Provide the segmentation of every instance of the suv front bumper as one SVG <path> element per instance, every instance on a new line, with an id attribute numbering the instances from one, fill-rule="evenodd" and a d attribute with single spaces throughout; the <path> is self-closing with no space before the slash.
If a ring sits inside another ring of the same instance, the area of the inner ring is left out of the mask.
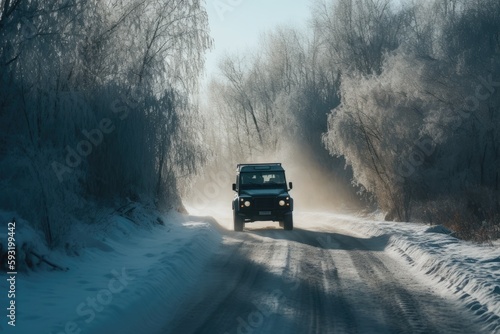
<path id="1" fill-rule="evenodd" d="M 254 208 L 252 209 L 241 209 L 236 213 L 240 218 L 245 220 L 245 222 L 262 221 L 283 221 L 285 216 L 292 215 L 292 210 L 287 208 L 288 209 L 260 210 Z"/>

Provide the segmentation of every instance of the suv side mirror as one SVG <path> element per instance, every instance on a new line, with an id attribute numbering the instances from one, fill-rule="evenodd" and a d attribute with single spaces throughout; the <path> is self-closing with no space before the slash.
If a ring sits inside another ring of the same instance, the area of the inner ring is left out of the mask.
<path id="1" fill-rule="evenodd" d="M 293 189 L 293 185 L 292 182 L 289 182 L 289 188 L 290 190 Z"/>
<path id="2" fill-rule="evenodd" d="M 235 191 L 236 191 L 236 185 L 234 182 L 232 185 L 232 190 Z"/>

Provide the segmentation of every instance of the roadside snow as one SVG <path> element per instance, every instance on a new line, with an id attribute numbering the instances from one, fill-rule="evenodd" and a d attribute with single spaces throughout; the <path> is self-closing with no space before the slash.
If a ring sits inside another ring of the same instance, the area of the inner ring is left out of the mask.
<path id="1" fill-rule="evenodd" d="M 496 245 L 481 245 L 456 239 L 450 235 L 450 231 L 441 226 L 431 226 L 423 224 L 386 222 L 381 219 L 369 219 L 345 215 L 337 215 L 343 221 L 349 220 L 349 226 L 350 230 L 354 229 L 364 235 L 369 237 L 385 235 L 390 237 L 386 250 L 407 262 L 415 273 L 435 286 L 445 294 L 450 292 L 456 295 L 471 311 L 475 313 L 483 324 L 485 332 L 494 333 L 500 333 L 500 247 Z"/>
<path id="2" fill-rule="evenodd" d="M 82 227 L 75 237 L 83 247 L 74 251 L 79 255 L 68 256 L 66 252 L 52 252 L 49 257 L 53 262 L 70 269 L 66 271 L 39 270 L 18 273 L 16 279 L 16 327 L 8 326 L 6 314 L 8 285 L 5 278 L 0 281 L 0 306 L 3 311 L 0 333 L 45 333 L 60 334 L 93 333 L 145 333 L 158 332 L 173 313 L 188 288 L 195 287 L 201 275 L 204 261 L 208 259 L 221 242 L 221 236 L 212 225 L 199 219 L 174 214 L 162 215 L 137 208 L 132 219 L 117 215 L 108 217 L 109 222 L 104 230 L 101 225 Z M 24 238 L 23 232 L 30 229 L 19 228 L 16 235 L 19 241 Z M 6 241 L 6 233 L 0 232 L 0 239 Z M 1 212 L 2 219 L 7 214 Z M 159 225 L 160 219 L 165 225 Z"/>
<path id="3" fill-rule="evenodd" d="M 169 323 L 177 307 L 190 289 L 195 289 L 204 272 L 203 265 L 221 244 L 222 236 L 208 219 L 188 217 L 177 214 L 162 215 L 136 207 L 132 214 L 107 216 L 107 225 L 101 224 L 80 226 L 73 238 L 82 247 L 49 254 L 50 260 L 70 270 L 64 272 L 45 269 L 18 273 L 16 281 L 16 328 L 7 325 L 6 311 L 0 324 L 0 332 L 11 333 L 83 334 L 120 333 L 160 333 L 163 325 Z M 435 286 L 443 294 L 454 294 L 475 314 L 484 326 L 484 332 L 500 334 L 500 246 L 479 245 L 458 240 L 449 235 L 449 231 L 440 226 L 430 226 L 422 224 L 396 223 L 347 215 L 324 213 L 329 217 L 327 225 L 368 237 L 387 236 L 389 241 L 385 250 L 408 264 L 415 275 Z M 20 221 L 15 236 L 19 246 L 27 239 L 35 241 L 35 245 L 40 252 L 46 254 L 39 235 L 24 226 L 25 222 Z M 8 285 L 5 278 L 0 281 L 0 309 L 6 310 Z M 0 211 L 0 219 L 7 222 L 12 215 Z M 0 240 L 6 240 L 6 231 L 0 231 Z"/>

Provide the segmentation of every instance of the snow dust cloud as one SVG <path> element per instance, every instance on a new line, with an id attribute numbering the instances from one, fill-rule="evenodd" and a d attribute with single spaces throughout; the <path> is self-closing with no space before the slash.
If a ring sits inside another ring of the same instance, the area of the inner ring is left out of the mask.
<path id="1" fill-rule="evenodd" d="M 289 193 L 294 198 L 295 210 L 305 211 L 320 210 L 336 211 L 357 207 L 357 201 L 351 185 L 341 176 L 319 163 L 313 154 L 299 145 L 295 145 L 273 154 L 263 153 L 241 161 L 228 162 L 222 165 L 218 162 L 196 177 L 188 186 L 183 199 L 185 206 L 191 214 L 202 215 L 232 216 L 231 201 L 234 195 L 231 184 L 235 182 L 236 168 L 237 163 L 273 163 L 280 162 L 285 170 L 287 182 L 293 182 L 293 188 Z"/>

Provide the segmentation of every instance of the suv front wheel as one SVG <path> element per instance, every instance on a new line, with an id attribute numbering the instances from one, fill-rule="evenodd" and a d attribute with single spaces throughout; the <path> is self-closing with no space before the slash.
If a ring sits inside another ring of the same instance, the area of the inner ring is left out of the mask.
<path id="1" fill-rule="evenodd" d="M 237 215 L 236 210 L 233 210 L 233 217 L 234 227 L 234 231 L 239 231 L 239 232 L 243 231 L 244 225 L 245 225 L 243 219 Z"/>
<path id="2" fill-rule="evenodd" d="M 293 217 L 290 213 L 290 215 L 286 215 L 284 218 L 283 224 L 284 230 L 293 230 Z"/>

